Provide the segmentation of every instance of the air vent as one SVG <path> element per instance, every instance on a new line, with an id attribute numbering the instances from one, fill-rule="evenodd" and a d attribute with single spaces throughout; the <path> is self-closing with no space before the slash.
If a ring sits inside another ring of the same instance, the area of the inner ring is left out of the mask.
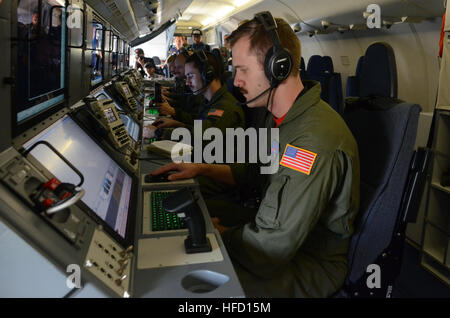
<path id="1" fill-rule="evenodd" d="M 116 17 L 119 17 L 123 15 L 117 6 L 114 0 L 103 0 L 103 1 L 105 4 Z"/>

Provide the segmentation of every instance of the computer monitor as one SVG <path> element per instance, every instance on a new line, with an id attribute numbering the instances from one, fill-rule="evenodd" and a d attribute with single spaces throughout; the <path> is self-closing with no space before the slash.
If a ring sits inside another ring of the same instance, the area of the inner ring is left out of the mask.
<path id="1" fill-rule="evenodd" d="M 140 134 L 140 127 L 138 123 L 132 118 L 129 116 L 125 114 L 120 113 L 119 115 L 130 137 L 136 142 L 138 142 Z M 118 110 L 122 111 L 123 109 L 111 98 L 109 94 L 102 89 L 103 90 L 101 90 L 94 94 L 94 96 L 98 101 L 106 99 L 110 99 L 113 100 L 113 103 Z"/>
<path id="2" fill-rule="evenodd" d="M 118 236 L 125 241 L 129 241 L 130 237 L 126 237 L 132 230 L 129 220 L 133 183 L 132 177 L 128 174 L 81 129 L 70 117 L 66 115 L 25 143 L 23 147 L 27 149 L 40 140 L 45 140 L 51 144 L 83 174 L 84 180 L 82 187 L 86 192 L 82 201 L 101 221 L 106 228 L 116 237 Z M 39 145 L 29 153 L 40 163 L 45 167 L 62 182 L 67 182 L 75 184 L 79 183 L 79 178 L 64 162 L 45 146 Z"/>
<path id="3" fill-rule="evenodd" d="M 15 135 L 35 124 L 40 119 L 40 115 L 47 112 L 56 105 L 61 105 L 64 100 L 65 79 L 66 23 L 66 12 L 56 0 L 29 0 L 18 2 L 17 7 L 17 38 L 15 48 L 17 62 L 15 66 L 16 85 L 14 86 L 13 113 L 15 121 Z"/>

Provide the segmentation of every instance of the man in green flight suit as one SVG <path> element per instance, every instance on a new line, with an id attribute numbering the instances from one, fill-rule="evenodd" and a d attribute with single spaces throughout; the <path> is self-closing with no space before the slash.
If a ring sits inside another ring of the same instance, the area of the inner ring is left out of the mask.
<path id="1" fill-rule="evenodd" d="M 235 226 L 223 226 L 226 213 L 235 215 L 238 220 L 243 215 L 251 216 L 244 207 L 223 202 L 223 217 L 213 218 L 213 223 L 219 231 L 247 296 L 254 297 L 330 297 L 342 287 L 348 270 L 347 255 L 354 222 L 359 206 L 359 161 L 357 145 L 351 133 L 343 120 L 330 106 L 320 99 L 320 83 L 305 81 L 304 86 L 299 76 L 299 65 L 301 53 L 300 42 L 288 24 L 283 19 L 275 19 L 277 34 L 282 46 L 290 52 L 292 63 L 288 76 L 278 84 L 273 85 L 266 71 L 266 54 L 273 49 L 274 37 L 262 23 L 260 17 L 271 17 L 270 13 L 264 12 L 236 29 L 229 38 L 233 53 L 233 65 L 236 70 L 234 84 L 240 88 L 246 98 L 249 107 L 267 107 L 271 113 L 266 122 L 268 128 L 275 127 L 279 128 L 279 169 L 271 175 L 263 175 L 258 164 L 213 165 L 185 163 L 168 165 L 154 171 L 155 175 L 172 170 L 179 171 L 170 176 L 169 181 L 198 176 L 206 176 L 218 181 L 241 187 L 259 183 L 264 184 L 261 203 L 253 217 L 244 224 L 237 222 Z M 275 59 L 276 63 L 285 59 Z"/>
<path id="2" fill-rule="evenodd" d="M 208 52 L 198 51 L 187 59 L 185 66 L 186 83 L 194 95 L 201 95 L 205 98 L 203 102 L 199 107 L 198 112 L 195 117 L 184 112 L 184 117 L 174 116 L 180 120 L 169 118 L 160 118 L 154 124 L 155 128 L 163 129 L 162 134 L 162 139 L 170 139 L 172 130 L 163 128 L 169 128 L 184 127 L 190 130 L 192 136 L 194 136 L 194 120 L 201 120 L 201 128 L 202 135 L 207 128 L 218 128 L 224 136 L 227 128 L 236 128 L 240 127 L 245 128 L 245 118 L 242 108 L 236 105 L 237 101 L 227 90 L 221 83 L 220 79 L 221 73 L 221 66 L 213 54 Z M 225 162 L 224 157 L 221 162 Z"/>

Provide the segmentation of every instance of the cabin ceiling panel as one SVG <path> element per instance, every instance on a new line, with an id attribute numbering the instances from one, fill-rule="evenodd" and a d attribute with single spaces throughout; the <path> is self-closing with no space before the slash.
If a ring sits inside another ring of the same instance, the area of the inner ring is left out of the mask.
<path id="1" fill-rule="evenodd" d="M 381 9 L 382 19 L 398 21 L 404 16 L 415 17 L 421 17 L 429 19 L 438 17 L 442 17 L 445 10 L 443 5 L 444 1 L 440 0 L 361 0 L 357 1 L 351 0 L 288 0 L 273 0 L 259 3 L 234 15 L 238 20 L 249 19 L 253 18 L 254 14 L 261 11 L 269 11 L 275 16 L 283 18 L 290 24 L 296 23 L 300 21 L 304 21 L 316 27 L 321 27 L 321 21 L 325 20 L 337 25 L 362 24 L 366 22 L 363 16 L 363 13 L 369 4 L 378 4 Z"/>

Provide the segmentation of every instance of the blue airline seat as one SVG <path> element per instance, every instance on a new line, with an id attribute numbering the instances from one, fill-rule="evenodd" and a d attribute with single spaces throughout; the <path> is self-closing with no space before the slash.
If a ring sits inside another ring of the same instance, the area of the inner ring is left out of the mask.
<path id="1" fill-rule="evenodd" d="M 397 98 L 398 85 L 397 82 L 397 71 L 394 52 L 391 46 L 386 43 L 378 42 L 369 46 L 365 54 L 364 61 L 361 68 L 361 74 L 359 79 L 360 97 L 365 98 L 374 96 L 381 97 Z"/>
<path id="2" fill-rule="evenodd" d="M 300 77 L 302 80 L 306 80 L 308 79 L 306 71 L 306 65 L 303 57 L 301 57 L 300 68 Z"/>
<path id="3" fill-rule="evenodd" d="M 364 56 L 361 56 L 358 61 L 356 71 L 354 76 L 351 76 L 347 77 L 346 90 L 346 97 L 359 97 L 360 95 L 359 89 L 360 73 L 361 75 L 362 64 L 364 60 Z"/>
<path id="4" fill-rule="evenodd" d="M 349 270 L 344 286 L 334 297 L 389 297 L 394 282 L 399 273 L 404 239 L 406 205 L 404 200 L 410 198 L 408 181 L 411 171 L 419 114 L 421 109 L 419 105 L 406 103 L 396 99 L 397 79 L 394 54 L 391 47 L 383 43 L 375 43 L 367 49 L 362 66 L 360 83 L 361 97 L 355 107 L 347 108 L 343 117 L 357 141 L 360 161 L 360 208 L 354 224 L 355 229 L 350 242 L 348 257 Z M 381 273 L 381 287 L 375 291 L 367 285 L 368 276 L 373 272 L 367 270 L 373 264 L 379 265 Z"/>
<path id="5" fill-rule="evenodd" d="M 342 92 L 342 82 L 340 73 L 335 73 L 333 63 L 331 57 L 327 56 L 322 57 L 318 55 L 314 55 L 309 58 L 306 75 L 307 75 L 308 79 L 317 81 L 321 83 L 322 89 L 321 98 L 325 101 L 334 109 L 341 114 L 343 113 L 344 107 Z"/>

